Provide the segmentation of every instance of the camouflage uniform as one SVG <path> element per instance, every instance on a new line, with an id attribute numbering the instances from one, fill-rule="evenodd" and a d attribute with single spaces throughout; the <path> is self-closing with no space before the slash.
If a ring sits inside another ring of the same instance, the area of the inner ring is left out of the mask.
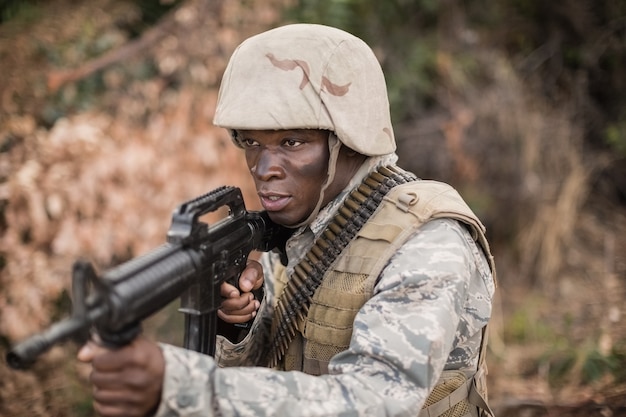
<path id="1" fill-rule="evenodd" d="M 318 416 L 327 415 L 380 416 L 416 416 L 444 369 L 476 370 L 483 328 L 490 318 L 494 283 L 487 260 L 466 229 L 459 222 L 441 218 L 426 224 L 400 248 L 383 271 L 372 298 L 361 309 L 355 319 L 350 348 L 331 359 L 328 375 L 313 376 L 298 372 L 285 372 L 253 366 L 265 362 L 275 297 L 271 275 L 266 273 L 265 297 L 251 331 L 241 343 L 234 345 L 221 337 L 218 348 L 219 368 L 212 358 L 162 344 L 166 360 L 166 376 L 159 416 L 233 415 L 242 416 Z M 348 189 L 321 212 L 310 227 L 302 227 L 288 243 L 289 266 L 293 266 L 308 249 L 315 238 L 329 221 Z M 273 263 L 279 262 L 275 254 L 263 259 L 265 272 L 271 271 Z"/>

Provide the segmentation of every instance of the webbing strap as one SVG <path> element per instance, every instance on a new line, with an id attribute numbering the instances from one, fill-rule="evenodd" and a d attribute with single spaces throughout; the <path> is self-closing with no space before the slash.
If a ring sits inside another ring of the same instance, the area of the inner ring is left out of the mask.
<path id="1" fill-rule="evenodd" d="M 480 409 L 478 415 L 484 417 L 494 417 L 494 413 L 488 405 L 486 400 L 477 389 L 476 384 L 476 380 L 482 378 L 484 373 L 484 368 L 480 368 L 475 374 L 468 378 L 465 382 L 452 392 L 442 399 L 421 410 L 418 417 L 439 417 L 462 401 L 467 400 L 469 404 Z M 459 417 L 470 417 L 475 415 L 470 412 Z"/>
<path id="2" fill-rule="evenodd" d="M 479 414 L 479 416 L 494 417 L 494 414 L 485 400 L 479 392 L 475 389 L 471 389 L 468 396 L 468 402 L 471 404 L 476 406 L 482 410 Z"/>
<path id="3" fill-rule="evenodd" d="M 473 379 L 468 379 L 455 390 L 439 401 L 434 403 L 420 411 L 419 417 L 438 417 L 446 412 L 462 401 L 468 399 L 469 394 Z"/>

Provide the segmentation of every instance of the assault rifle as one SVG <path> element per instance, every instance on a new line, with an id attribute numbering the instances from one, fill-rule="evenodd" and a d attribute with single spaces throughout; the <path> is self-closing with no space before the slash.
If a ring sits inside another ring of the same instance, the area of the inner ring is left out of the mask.
<path id="1" fill-rule="evenodd" d="M 16 369 L 26 369 L 43 353 L 56 344 L 70 339 L 83 344 L 93 332 L 106 346 L 117 347 L 130 343 L 141 331 L 141 322 L 180 296 L 181 312 L 185 314 L 184 348 L 213 355 L 217 330 L 217 310 L 220 304 L 220 286 L 225 280 L 237 286 L 238 277 L 245 267 L 249 253 L 254 250 L 265 251 L 283 247 L 287 237 L 287 229 L 272 222 L 265 212 L 248 212 L 245 208 L 240 188 L 224 186 L 180 205 L 174 212 L 166 243 L 141 256 L 128 261 L 98 276 L 90 262 L 78 261 L 74 264 L 72 276 L 72 313 L 70 317 L 54 324 L 46 330 L 15 345 L 6 358 L 9 365 Z M 225 206 L 229 208 L 228 216 L 211 226 L 199 220 L 201 216 Z"/>

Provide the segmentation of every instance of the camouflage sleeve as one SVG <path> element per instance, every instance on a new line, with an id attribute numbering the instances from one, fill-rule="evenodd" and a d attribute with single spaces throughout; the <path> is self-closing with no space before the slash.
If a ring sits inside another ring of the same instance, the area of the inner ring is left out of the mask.
<path id="1" fill-rule="evenodd" d="M 318 377 L 296 372 L 283 372 L 257 367 L 218 368 L 211 358 L 163 344 L 166 361 L 166 377 L 158 416 L 195 416 L 226 415 L 249 416 L 314 416 L 337 415 L 364 416 L 415 416 L 445 366 L 475 368 L 480 330 L 489 318 L 493 286 L 486 262 L 466 231 L 457 222 L 438 219 L 427 224 L 400 249 L 383 272 L 372 299 L 367 302 L 357 315 L 350 348 L 332 359 L 329 366 L 330 374 Z"/>
<path id="2" fill-rule="evenodd" d="M 363 384 L 368 384 L 381 399 L 380 415 L 409 415 L 421 407 L 444 369 L 476 370 L 483 328 L 490 319 L 494 285 L 486 258 L 463 226 L 452 220 L 434 220 L 422 227 L 419 232 L 400 249 L 383 272 L 372 299 L 365 304 L 356 317 L 350 349 L 334 357 L 329 364 L 331 374 L 351 374 Z"/>

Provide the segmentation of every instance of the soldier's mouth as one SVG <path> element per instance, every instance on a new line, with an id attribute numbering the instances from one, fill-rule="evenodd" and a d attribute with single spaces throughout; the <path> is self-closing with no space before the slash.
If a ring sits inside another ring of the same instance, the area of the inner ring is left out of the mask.
<path id="1" fill-rule="evenodd" d="M 290 196 L 283 195 L 270 193 L 259 193 L 260 202 L 265 210 L 269 212 L 283 210 L 291 200 Z"/>

